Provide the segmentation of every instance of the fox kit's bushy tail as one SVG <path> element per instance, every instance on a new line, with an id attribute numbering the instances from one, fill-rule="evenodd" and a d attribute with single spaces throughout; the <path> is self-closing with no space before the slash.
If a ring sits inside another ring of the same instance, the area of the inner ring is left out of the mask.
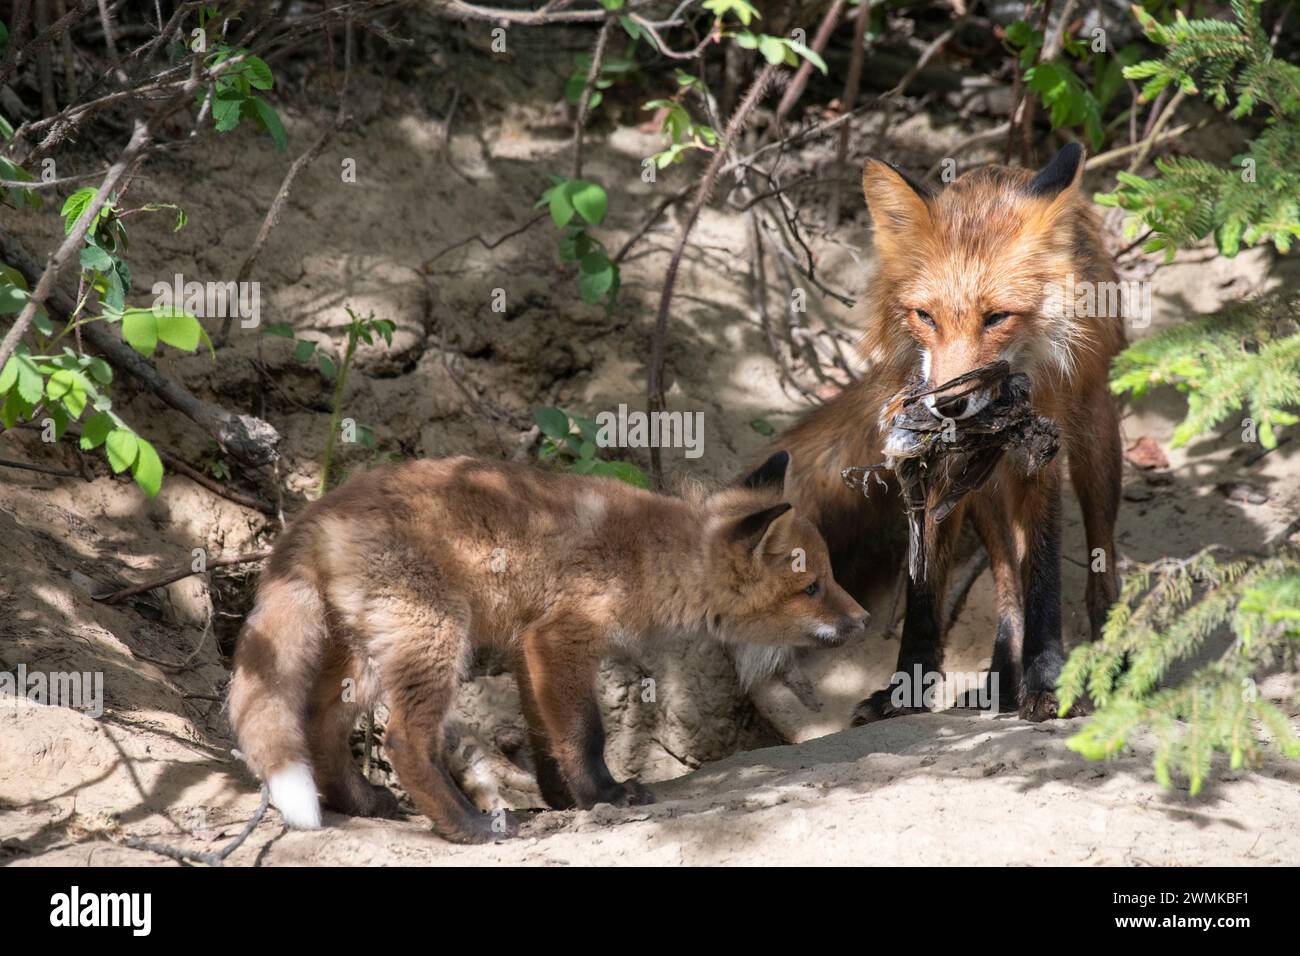
<path id="1" fill-rule="evenodd" d="M 229 713 L 239 747 L 251 769 L 268 784 L 271 800 L 290 827 L 313 830 L 321 826 L 321 811 L 306 729 L 306 714 L 311 690 L 320 667 L 326 642 L 325 608 L 317 587 L 298 572 L 277 573 L 274 557 L 259 586 L 256 604 L 239 639 L 228 701 Z"/>

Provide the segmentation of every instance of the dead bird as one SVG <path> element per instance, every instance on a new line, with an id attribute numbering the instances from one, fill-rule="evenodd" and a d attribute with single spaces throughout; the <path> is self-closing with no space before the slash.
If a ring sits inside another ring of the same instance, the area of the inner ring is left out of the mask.
<path id="1" fill-rule="evenodd" d="M 872 481 L 885 485 L 879 471 L 892 471 L 900 484 L 909 526 L 909 575 L 915 583 L 926 580 L 926 555 L 933 550 L 935 528 L 948 517 L 963 497 L 983 485 L 1005 453 L 1023 475 L 1029 476 L 1054 459 L 1059 448 L 1059 428 L 1053 420 L 1033 412 L 1028 375 L 1011 372 L 1008 362 L 997 360 L 931 389 L 920 378 L 912 382 L 887 403 L 880 416 L 885 427 L 884 462 L 872 466 L 844 468 L 840 474 L 847 485 L 868 495 Z M 994 397 L 979 411 L 961 420 L 937 416 L 924 399 L 940 393 L 950 398 L 986 391 Z"/>

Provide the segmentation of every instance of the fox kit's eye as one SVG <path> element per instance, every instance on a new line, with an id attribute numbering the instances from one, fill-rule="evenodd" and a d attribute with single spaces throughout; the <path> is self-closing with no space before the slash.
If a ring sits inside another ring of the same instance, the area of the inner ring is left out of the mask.
<path id="1" fill-rule="evenodd" d="M 916 309 L 914 311 L 917 318 L 931 328 L 935 328 L 936 324 L 932 316 L 924 310 Z"/>
<path id="2" fill-rule="evenodd" d="M 815 597 L 820 593 L 821 587 L 821 583 L 819 580 L 814 582 L 807 587 L 803 589 L 803 593 L 811 597 Z"/>
<path id="3" fill-rule="evenodd" d="M 991 312 L 985 317 L 984 324 L 986 328 L 995 326 L 1001 323 L 1010 317 L 1010 313 L 1005 311 Z"/>

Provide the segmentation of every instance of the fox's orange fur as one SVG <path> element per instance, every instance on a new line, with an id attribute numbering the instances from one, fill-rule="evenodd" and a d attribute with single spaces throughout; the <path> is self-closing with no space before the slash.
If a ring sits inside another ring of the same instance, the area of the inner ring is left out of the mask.
<path id="1" fill-rule="evenodd" d="M 277 542 L 237 648 L 228 704 L 239 746 L 291 826 L 320 826 L 317 789 L 331 807 L 350 814 L 381 815 L 396 808 L 389 793 L 372 788 L 353 763 L 347 740 L 359 709 L 382 697 L 391 712 L 384 744 L 403 786 L 440 834 L 452 840 L 477 841 L 500 835 L 455 786 L 443 763 L 443 720 L 475 645 L 495 644 L 513 661 L 545 797 L 555 807 L 636 800 L 649 796 L 634 781 L 615 783 L 606 767 L 593 683 L 597 663 L 613 645 L 645 641 L 665 632 L 774 645 L 836 645 L 865 626 L 866 612 L 832 579 L 826 546 L 812 524 L 782 501 L 781 482 L 789 457 L 777 454 L 758 471 L 752 485 L 680 498 L 655 495 L 616 481 L 465 458 L 417 461 L 373 470 L 308 507 Z"/>
<path id="2" fill-rule="evenodd" d="M 1107 388 L 1108 364 L 1125 343 L 1121 319 L 1112 309 L 1078 316 L 1050 288 L 1073 282 L 1111 283 L 1117 279 L 1094 209 L 1078 188 L 1083 151 L 1069 146 L 1043 172 L 993 166 L 972 170 L 935 195 L 878 161 L 867 161 L 863 187 L 874 224 L 880 266 L 863 307 L 865 376 L 775 440 L 773 447 L 790 451 L 794 463 L 786 480 L 788 499 L 824 531 L 838 580 L 861 601 L 881 571 L 893 575 L 902 559 L 902 540 L 889 532 L 903 521 L 897 487 L 879 488 L 866 498 L 844 486 L 839 471 L 846 466 L 875 464 L 884 458 L 881 413 L 891 397 L 916 378 L 925 376 L 932 388 L 1000 357 L 1031 378 L 1034 409 L 1060 424 L 1064 457 L 1028 479 L 1003 460 L 993 478 L 939 527 L 927 585 L 909 585 L 907 615 L 898 669 L 941 669 L 942 605 L 948 563 L 964 514 L 971 515 L 989 553 L 1001 617 L 993 656 L 1003 695 L 1011 690 L 1026 717 L 1049 717 L 1060 658 L 1059 534 L 1061 470 L 1067 467 L 1084 514 L 1090 568 L 1097 548 L 1104 556 L 1104 570 L 1088 572 L 1087 603 L 1095 637 L 1116 594 L 1113 530 L 1119 500 L 1121 457 L 1117 407 Z M 933 399 L 936 413 L 958 419 L 977 410 L 984 396 L 948 403 L 942 394 Z M 879 693 L 859 707 L 859 722 L 891 713 Z"/>

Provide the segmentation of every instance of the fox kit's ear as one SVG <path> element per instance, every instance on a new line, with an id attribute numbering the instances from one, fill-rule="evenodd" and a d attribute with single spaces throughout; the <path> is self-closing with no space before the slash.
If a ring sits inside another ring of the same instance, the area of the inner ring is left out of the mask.
<path id="1" fill-rule="evenodd" d="M 870 157 L 865 164 L 863 174 L 863 190 L 878 236 L 902 233 L 926 226 L 930 220 L 928 202 L 934 195 L 928 188 L 885 162 Z"/>
<path id="2" fill-rule="evenodd" d="M 783 526 L 793 517 L 791 504 L 785 502 L 748 515 L 738 520 L 731 530 L 731 539 L 738 546 L 757 555 L 766 553 L 779 535 Z"/>
<path id="3" fill-rule="evenodd" d="M 1063 147 L 1048 165 L 1042 169 L 1024 189 L 1025 193 L 1031 196 L 1050 200 L 1055 198 L 1066 189 L 1077 186 L 1081 180 L 1084 167 L 1085 150 L 1079 143 L 1069 143 Z"/>
<path id="4" fill-rule="evenodd" d="M 741 486 L 749 489 L 778 488 L 783 487 L 790 460 L 789 452 L 783 450 L 772 455 L 768 459 L 741 482 Z"/>

